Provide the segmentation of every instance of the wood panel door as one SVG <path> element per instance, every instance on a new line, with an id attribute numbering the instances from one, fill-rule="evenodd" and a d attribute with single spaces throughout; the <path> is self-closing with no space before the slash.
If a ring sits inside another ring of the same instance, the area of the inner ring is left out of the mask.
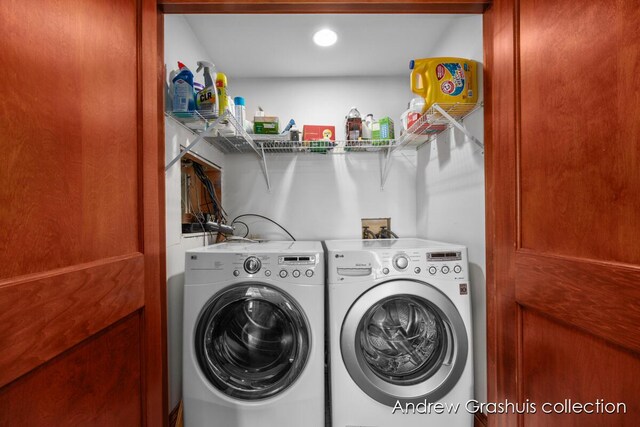
<path id="1" fill-rule="evenodd" d="M 0 426 L 115 426 L 164 425 L 167 412 L 164 265 L 162 146 L 158 142 L 159 71 L 156 3 L 148 0 L 38 0 L 30 1 L 6 0 L 0 3 L 0 68 L 3 72 L 0 102 L 0 133 L 2 166 L 0 176 Z"/>
<path id="2" fill-rule="evenodd" d="M 488 80 L 492 96 L 487 111 L 487 203 L 489 334 L 489 395 L 492 402 L 530 402 L 529 413 L 489 415 L 490 426 L 637 426 L 640 419 L 640 277 L 640 120 L 640 9 L 635 1 L 573 0 L 496 0 L 485 16 Z"/>

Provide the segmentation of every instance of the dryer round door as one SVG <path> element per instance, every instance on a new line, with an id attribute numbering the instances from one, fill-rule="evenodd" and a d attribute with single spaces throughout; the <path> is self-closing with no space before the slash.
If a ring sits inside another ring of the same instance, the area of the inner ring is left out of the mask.
<path id="1" fill-rule="evenodd" d="M 343 324 L 341 334 L 341 348 L 343 360 L 350 375 L 357 385 L 372 398 L 383 404 L 393 407 L 398 400 L 405 402 L 433 402 L 445 396 L 456 384 L 465 368 L 468 352 L 468 338 L 463 320 L 455 306 L 447 296 L 429 284 L 406 280 L 395 280 L 378 285 L 361 295 L 348 311 Z"/>
<path id="2" fill-rule="evenodd" d="M 282 291 L 266 285 L 253 283 L 236 285 L 212 297 L 200 314 L 195 330 L 195 353 L 200 368 L 204 375 L 213 386 L 230 397 L 245 400 L 265 399 L 282 392 L 295 382 L 303 370 L 309 356 L 310 342 L 310 329 L 305 315 L 294 299 Z"/>

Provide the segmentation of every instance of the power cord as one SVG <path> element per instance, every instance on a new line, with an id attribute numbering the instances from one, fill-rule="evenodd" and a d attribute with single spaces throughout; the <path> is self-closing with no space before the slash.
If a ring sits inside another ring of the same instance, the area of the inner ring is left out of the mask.
<path id="1" fill-rule="evenodd" d="M 249 228 L 246 223 L 240 222 L 242 221 L 236 221 L 240 218 L 246 217 L 250 216 L 259 218 L 264 219 L 274 224 L 284 231 L 293 241 L 296 241 L 292 234 L 281 225 L 275 221 L 267 217 L 262 215 L 249 213 L 250 214 L 243 214 L 236 217 L 231 221 L 230 225 L 233 226 L 235 222 L 239 222 L 243 224 L 247 228 L 247 232 L 244 237 L 248 236 L 249 232 Z"/>

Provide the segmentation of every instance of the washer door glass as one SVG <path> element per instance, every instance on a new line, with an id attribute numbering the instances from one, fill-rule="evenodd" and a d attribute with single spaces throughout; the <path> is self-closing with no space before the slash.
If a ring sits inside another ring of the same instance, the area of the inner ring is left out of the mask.
<path id="1" fill-rule="evenodd" d="M 309 355 L 310 336 L 308 323 L 302 311 L 293 299 L 281 291 L 266 285 L 247 284 L 235 286 L 213 297 L 200 315 L 195 334 L 195 351 L 200 368 L 209 381 L 219 390 L 232 397 L 247 400 L 263 399 L 280 393 L 293 383 L 303 370 Z"/>
<path id="2" fill-rule="evenodd" d="M 456 307 L 447 296 L 430 284 L 406 280 L 396 280 L 377 285 L 360 296 L 352 306 L 344 319 L 341 335 L 341 350 L 345 367 L 356 384 L 372 398 L 389 406 L 394 406 L 398 400 L 411 402 L 436 401 L 446 395 L 457 383 L 466 365 L 469 341 L 464 323 Z"/>
<path id="3" fill-rule="evenodd" d="M 362 356 L 372 371 L 382 379 L 394 384 L 408 385 L 418 383 L 431 376 L 434 370 L 438 368 L 444 358 L 448 343 L 448 339 L 442 317 L 428 302 L 419 298 L 403 295 L 399 295 L 384 299 L 373 305 L 364 315 L 358 331 Z"/>

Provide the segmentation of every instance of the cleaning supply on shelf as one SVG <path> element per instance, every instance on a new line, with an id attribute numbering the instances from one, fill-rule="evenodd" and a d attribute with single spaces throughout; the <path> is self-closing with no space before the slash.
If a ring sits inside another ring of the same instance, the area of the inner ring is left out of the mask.
<path id="1" fill-rule="evenodd" d="M 395 138 L 394 123 L 392 119 L 388 117 L 384 117 L 372 123 L 372 145 L 385 145 L 387 141 Z"/>
<path id="2" fill-rule="evenodd" d="M 234 98 L 235 108 L 235 117 L 238 122 L 241 126 L 244 126 L 244 123 L 246 119 L 246 112 L 245 99 L 242 97 L 236 97 Z"/>
<path id="3" fill-rule="evenodd" d="M 254 134 L 278 134 L 279 118 L 274 116 L 263 116 L 261 117 L 254 117 Z"/>
<path id="4" fill-rule="evenodd" d="M 311 125 L 303 125 L 303 146 L 311 147 L 310 152 L 326 154 L 328 150 L 333 149 L 335 138 L 335 126 Z"/>
<path id="5" fill-rule="evenodd" d="M 372 127 L 374 119 L 373 118 L 373 114 L 367 114 L 364 121 L 362 123 L 362 139 L 364 139 L 368 140 L 372 139 Z"/>
<path id="6" fill-rule="evenodd" d="M 346 121 L 346 127 L 345 134 L 347 141 L 358 141 L 362 136 L 362 121 L 361 116 L 359 112 L 356 107 L 352 107 L 349 112 L 347 116 L 345 117 Z"/>
<path id="7" fill-rule="evenodd" d="M 281 133 L 283 134 L 289 132 L 292 127 L 293 126 L 295 125 L 295 121 L 294 119 L 290 119 L 290 120 L 286 126 L 282 131 Z"/>
<path id="8" fill-rule="evenodd" d="M 178 61 L 179 71 L 172 80 L 173 86 L 172 107 L 173 113 L 184 113 L 193 112 L 195 109 L 195 103 L 193 87 L 193 73 L 182 63 Z"/>
<path id="9" fill-rule="evenodd" d="M 410 60 L 411 78 L 411 91 L 425 99 L 425 103 L 421 111 L 422 115 L 434 104 L 461 104 L 455 110 L 455 114 L 459 117 L 472 110 L 477 102 L 478 98 L 477 81 L 477 62 L 468 59 L 451 57 L 431 58 Z"/>
<path id="10" fill-rule="evenodd" d="M 198 111 L 203 117 L 208 118 L 217 117 L 220 111 L 219 104 L 219 98 L 217 94 L 214 78 L 217 74 L 214 64 L 207 61 L 197 61 L 198 67 L 196 71 L 199 72 L 203 69 L 204 81 L 204 87 L 200 90 L 196 92 L 196 107 Z"/>
<path id="11" fill-rule="evenodd" d="M 227 87 L 228 82 L 227 77 L 224 73 L 217 72 L 216 83 L 217 91 L 219 99 L 219 111 L 222 115 L 226 110 L 230 108 L 228 100 Z"/>

